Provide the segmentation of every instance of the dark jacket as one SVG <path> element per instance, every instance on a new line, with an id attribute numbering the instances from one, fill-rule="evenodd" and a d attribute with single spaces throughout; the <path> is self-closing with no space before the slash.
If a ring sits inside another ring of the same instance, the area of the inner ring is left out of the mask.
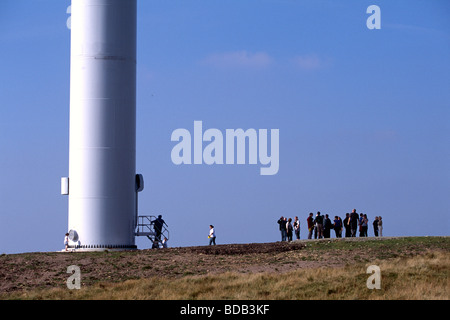
<path id="1" fill-rule="evenodd" d="M 286 223 L 288 222 L 283 219 L 279 219 L 277 222 L 280 226 L 280 230 L 286 230 Z"/>
<path id="2" fill-rule="evenodd" d="M 350 216 L 350 225 L 355 229 L 358 225 L 359 220 L 359 216 L 358 213 L 354 212 L 356 213 L 351 213 Z"/>
<path id="3" fill-rule="evenodd" d="M 318 215 L 317 217 L 316 215 L 315 222 L 318 224 L 323 224 L 323 221 L 324 217 L 320 215 Z"/>
<path id="4" fill-rule="evenodd" d="M 324 221 L 324 228 L 326 229 L 330 229 L 332 228 L 332 224 L 330 219 L 329 218 L 325 218 Z"/>

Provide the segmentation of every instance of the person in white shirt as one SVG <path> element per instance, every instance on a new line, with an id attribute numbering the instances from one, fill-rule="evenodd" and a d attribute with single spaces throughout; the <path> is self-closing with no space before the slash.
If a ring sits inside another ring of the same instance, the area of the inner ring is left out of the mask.
<path id="1" fill-rule="evenodd" d="M 162 242 L 162 244 L 163 248 L 167 248 L 168 247 L 167 242 L 168 240 L 165 236 Z"/>
<path id="2" fill-rule="evenodd" d="M 294 230 L 296 237 L 297 240 L 301 239 L 300 238 L 300 222 L 298 218 L 298 216 L 296 216 L 293 224 L 294 226 Z"/>
<path id="3" fill-rule="evenodd" d="M 210 225 L 210 230 L 209 235 L 208 237 L 210 241 L 209 240 L 209 245 L 216 245 L 215 241 L 216 237 L 215 230 L 213 225 Z"/>

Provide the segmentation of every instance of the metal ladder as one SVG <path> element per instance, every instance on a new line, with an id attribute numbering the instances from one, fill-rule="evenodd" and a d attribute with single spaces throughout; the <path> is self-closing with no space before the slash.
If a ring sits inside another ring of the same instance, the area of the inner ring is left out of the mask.
<path id="1" fill-rule="evenodd" d="M 154 224 L 156 217 L 152 215 L 148 216 L 138 216 L 138 220 L 136 232 L 136 236 L 146 236 L 150 240 L 153 245 L 152 248 L 157 246 L 158 248 L 163 247 L 163 239 L 166 238 L 169 240 L 169 230 L 165 227 L 168 227 L 166 223 L 164 223 L 161 229 L 159 238 L 158 239 L 156 229 L 158 227 Z"/>

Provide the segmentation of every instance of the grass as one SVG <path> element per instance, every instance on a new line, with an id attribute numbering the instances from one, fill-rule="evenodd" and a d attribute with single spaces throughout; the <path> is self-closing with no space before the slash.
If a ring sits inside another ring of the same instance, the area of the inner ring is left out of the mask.
<path id="1" fill-rule="evenodd" d="M 330 239 L 304 241 L 299 249 L 282 252 L 230 254 L 220 253 L 210 254 L 172 249 L 129 252 L 100 252 L 71 254 L 49 253 L 36 253 L 0 256 L 0 280 L 0 285 L 9 283 L 15 286 L 14 290 L 0 292 L 0 299 L 86 299 L 121 299 L 172 299 L 176 300 L 195 299 L 275 300 L 318 299 L 449 299 L 450 237 L 404 237 L 406 238 Z M 66 267 L 73 264 L 82 266 L 82 290 L 68 290 L 65 284 L 68 276 Z M 366 272 L 367 266 L 377 264 L 381 270 L 381 290 L 370 290 L 365 286 L 369 276 Z M 26 285 L 27 277 L 36 281 L 34 286 Z"/>
<path id="2" fill-rule="evenodd" d="M 450 270 L 450 256 L 448 252 L 442 251 L 433 251 L 413 257 L 405 257 L 375 261 L 381 270 L 381 289 L 368 289 L 366 285 L 367 280 L 370 275 L 366 273 L 368 263 L 357 263 L 338 268 L 330 268 L 300 269 L 285 273 L 261 273 L 247 274 L 228 272 L 216 275 L 186 276 L 174 279 L 153 277 L 147 279 L 129 280 L 119 283 L 101 283 L 78 290 L 71 290 L 59 288 L 11 294 L 8 298 L 13 299 L 137 299 L 177 300 L 188 299 L 217 299 L 256 300 L 263 299 L 270 300 L 281 299 L 286 300 L 309 299 L 439 299 L 449 300 L 449 289 L 448 270 Z"/>

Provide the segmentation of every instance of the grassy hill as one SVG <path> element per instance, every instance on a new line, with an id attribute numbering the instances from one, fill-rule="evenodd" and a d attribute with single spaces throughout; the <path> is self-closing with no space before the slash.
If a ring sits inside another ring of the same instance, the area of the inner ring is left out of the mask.
<path id="1" fill-rule="evenodd" d="M 144 250 L 124 252 L 60 253 L 53 252 L 0 255 L 0 299 L 235 299 L 239 300 L 284 299 L 449 299 L 450 237 L 400 237 L 396 238 L 365 238 L 306 240 L 288 242 L 218 245 L 213 247 L 207 246 Z M 366 282 L 370 275 L 365 272 L 370 264 L 379 266 L 381 274 L 381 289 L 367 289 Z M 81 290 L 68 290 L 66 283 L 71 274 L 67 273 L 67 267 L 77 265 L 81 272 Z"/>

